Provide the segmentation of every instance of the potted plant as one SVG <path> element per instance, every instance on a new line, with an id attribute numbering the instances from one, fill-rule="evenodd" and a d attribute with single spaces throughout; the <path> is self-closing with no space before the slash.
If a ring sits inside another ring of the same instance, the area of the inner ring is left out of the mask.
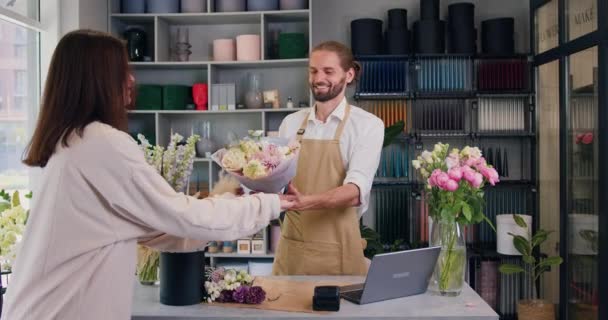
<path id="1" fill-rule="evenodd" d="M 437 143 L 432 152 L 424 151 L 412 164 L 419 172 L 425 181 L 427 201 L 429 205 L 429 215 L 432 220 L 432 227 L 430 242 L 430 246 L 441 246 L 441 251 L 429 287 L 429 291 L 445 296 L 458 296 L 463 288 L 466 265 L 466 243 L 464 237 L 464 226 L 480 223 L 485 220 L 494 229 L 493 225 L 484 214 L 483 209 L 485 204 L 483 196 L 483 189 L 486 184 L 495 185 L 499 180 L 497 171 L 486 163 L 485 159 L 478 148 L 465 147 L 461 150 L 457 149 L 450 150 L 448 144 Z"/>
<path id="2" fill-rule="evenodd" d="M 12 263 L 16 257 L 18 244 L 21 239 L 29 213 L 21 204 L 19 192 L 14 190 L 12 196 L 4 190 L 0 190 L 0 249 L 1 275 L 7 275 L 11 273 Z M 2 283 L 2 279 L 0 276 L 0 316 L 2 312 L 3 296 L 5 290 Z M 31 198 L 32 194 L 31 192 L 24 197 Z"/>
<path id="3" fill-rule="evenodd" d="M 526 237 L 520 235 L 512 234 L 514 247 L 521 253 L 523 262 L 530 267 L 527 269 L 519 265 L 511 264 L 503 264 L 499 267 L 499 271 L 504 274 L 511 274 L 524 273 L 530 283 L 533 293 L 532 299 L 518 301 L 517 306 L 518 320 L 555 320 L 554 304 L 548 301 L 539 299 L 536 285 L 536 281 L 542 276 L 544 272 L 549 271 L 552 266 L 556 266 L 561 264 L 563 260 L 558 256 L 554 256 L 538 259 L 533 254 L 535 249 L 544 243 L 552 232 L 540 229 L 533 235 Z M 522 228 L 527 229 L 527 224 L 521 216 L 517 215 L 513 215 L 516 224 Z"/>

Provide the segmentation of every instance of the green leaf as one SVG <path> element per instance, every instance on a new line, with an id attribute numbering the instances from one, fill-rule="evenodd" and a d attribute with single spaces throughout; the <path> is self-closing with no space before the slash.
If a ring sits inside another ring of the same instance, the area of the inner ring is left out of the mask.
<path id="1" fill-rule="evenodd" d="M 471 208 L 468 204 L 464 203 L 463 202 L 462 208 L 462 212 L 463 214 L 467 220 L 467 221 L 471 221 L 472 217 L 472 212 Z"/>
<path id="2" fill-rule="evenodd" d="M 14 191 L 12 199 L 12 206 L 15 207 L 19 206 L 20 204 L 19 192 L 18 191 Z"/>
<path id="3" fill-rule="evenodd" d="M 9 202 L 10 202 L 11 199 L 9 194 L 3 189 L 1 190 L 0 191 L 0 199 L 1 197 L 4 201 Z"/>
<path id="4" fill-rule="evenodd" d="M 486 224 L 487 222 L 495 233 L 496 233 L 496 229 L 492 222 L 489 220 L 490 219 L 486 217 L 488 216 L 483 215 L 483 217 L 486 222 Z"/>
<path id="5" fill-rule="evenodd" d="M 532 264 L 532 265 L 537 262 L 536 261 L 535 257 L 530 255 L 531 256 L 524 256 L 522 257 L 524 262 L 528 264 Z"/>
<path id="6" fill-rule="evenodd" d="M 560 257 L 555 256 L 553 257 L 549 257 L 545 259 L 544 259 L 539 263 L 539 267 L 547 267 L 559 265 L 563 262 L 563 259 Z"/>
<path id="7" fill-rule="evenodd" d="M 544 230 L 540 229 L 542 230 L 538 230 L 536 234 L 532 237 L 531 244 L 532 248 L 533 248 L 541 244 L 547 240 L 549 234 L 553 233 L 552 232 L 548 232 Z"/>
<path id="8" fill-rule="evenodd" d="M 513 218 L 518 226 L 522 228 L 527 228 L 527 225 L 523 218 L 519 215 L 515 214 L 514 213 Z"/>
<path id="9" fill-rule="evenodd" d="M 513 243 L 518 252 L 525 256 L 530 256 L 531 254 L 531 249 L 530 249 L 528 241 L 524 237 L 510 233 L 509 234 L 513 236 Z"/>
<path id="10" fill-rule="evenodd" d="M 395 138 L 401 134 L 404 131 L 405 123 L 404 121 L 400 121 L 386 128 L 385 131 L 384 138 L 383 147 L 385 147 L 391 144 Z"/>
<path id="11" fill-rule="evenodd" d="M 7 202 L 2 202 L 4 203 L 0 203 L 0 213 L 6 210 L 11 208 L 10 204 Z"/>
<path id="12" fill-rule="evenodd" d="M 31 190 L 29 193 L 25 195 L 25 198 L 30 199 L 32 198 L 33 194 L 33 193 Z"/>
<path id="13" fill-rule="evenodd" d="M 499 266 L 499 271 L 504 274 L 510 274 L 521 273 L 525 271 L 522 267 L 517 265 L 511 264 L 503 264 Z"/>

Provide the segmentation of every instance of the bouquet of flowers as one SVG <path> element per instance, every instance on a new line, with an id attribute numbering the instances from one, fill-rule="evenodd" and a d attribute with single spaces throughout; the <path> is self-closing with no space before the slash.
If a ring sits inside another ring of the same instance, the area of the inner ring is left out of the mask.
<path id="1" fill-rule="evenodd" d="M 6 270 L 11 270 L 12 266 L 12 263 L 16 257 L 18 249 L 18 245 L 21 240 L 25 227 L 29 213 L 21 204 L 18 190 L 17 192 L 16 190 L 11 197 L 5 190 L 0 190 L 0 218 L 0 256 L 2 259 L 2 268 Z M 25 197 L 27 198 L 31 198 L 31 192 Z"/>
<path id="2" fill-rule="evenodd" d="M 298 142 L 279 138 L 261 138 L 262 131 L 249 131 L 251 137 L 240 140 L 227 148 L 220 149 L 216 153 L 212 155 L 212 159 L 225 170 L 238 179 L 241 184 L 250 189 L 255 191 L 271 193 L 278 193 L 295 176 L 297 167 L 298 152 L 300 147 Z"/>
<path id="3" fill-rule="evenodd" d="M 253 286 L 253 277 L 243 270 L 237 271 L 232 269 L 226 270 L 222 267 L 217 269 L 208 269 L 206 276 L 206 280 L 204 284 L 207 296 L 207 302 L 233 303 L 250 304 L 260 304 L 266 300 L 266 293 L 260 286 Z"/>
<path id="4" fill-rule="evenodd" d="M 483 212 L 484 203 L 483 192 L 483 186 L 487 183 L 493 186 L 499 182 L 499 176 L 496 170 L 487 164 L 485 159 L 478 148 L 465 147 L 461 150 L 455 148 L 450 151 L 448 144 L 437 143 L 432 152 L 424 151 L 417 159 L 412 161 L 413 166 L 426 181 L 427 194 L 429 207 L 429 214 L 433 222 L 430 246 L 441 246 L 441 250 L 431 282 L 431 291 L 435 291 L 443 295 L 459 295 L 464 282 L 464 274 L 466 262 L 466 244 L 464 239 L 462 227 L 466 225 L 476 224 L 486 220 L 492 228 L 495 228 Z"/>
<path id="5" fill-rule="evenodd" d="M 176 192 L 183 192 L 187 190 L 188 182 L 193 168 L 193 164 L 195 156 L 195 144 L 201 138 L 197 135 L 190 136 L 187 140 L 185 144 L 180 143 L 185 139 L 180 135 L 176 133 L 171 136 L 169 144 L 166 149 L 161 146 L 152 146 L 149 142 L 142 134 L 137 134 L 140 141 L 140 147 L 144 153 L 147 163 L 154 167 L 157 171 L 171 186 Z M 137 272 L 140 282 L 144 284 L 154 284 L 158 279 L 159 253 L 153 249 L 143 246 L 138 246 L 138 259 Z"/>

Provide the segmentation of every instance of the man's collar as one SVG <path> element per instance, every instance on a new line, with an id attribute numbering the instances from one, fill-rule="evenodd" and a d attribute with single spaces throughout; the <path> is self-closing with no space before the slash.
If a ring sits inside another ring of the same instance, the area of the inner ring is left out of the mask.
<path id="1" fill-rule="evenodd" d="M 337 108 L 335 108 L 328 118 L 334 117 L 340 120 L 341 121 L 344 119 L 346 110 L 347 102 L 347 100 L 345 96 L 342 101 L 340 103 Z M 316 119 L 316 103 L 311 109 L 311 110 L 309 114 L 308 121 L 320 121 Z"/>

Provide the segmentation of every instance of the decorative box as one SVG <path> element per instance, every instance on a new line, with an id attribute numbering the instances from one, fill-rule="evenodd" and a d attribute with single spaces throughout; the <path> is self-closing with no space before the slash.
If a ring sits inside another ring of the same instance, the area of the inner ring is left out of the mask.
<path id="1" fill-rule="evenodd" d="M 237 241 L 237 253 L 240 254 L 251 254 L 251 240 L 246 239 L 242 239 Z"/>
<path id="2" fill-rule="evenodd" d="M 264 254 L 266 253 L 266 249 L 264 244 L 264 240 L 251 240 L 251 253 L 254 254 Z"/>

